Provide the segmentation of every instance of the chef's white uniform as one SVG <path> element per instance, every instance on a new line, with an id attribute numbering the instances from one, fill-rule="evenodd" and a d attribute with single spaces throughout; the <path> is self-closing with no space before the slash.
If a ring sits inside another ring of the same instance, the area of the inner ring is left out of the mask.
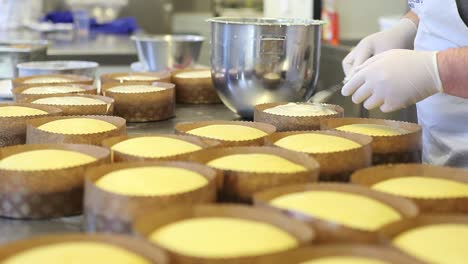
<path id="1" fill-rule="evenodd" d="M 459 167 L 468 168 L 468 99 L 465 99 L 444 94 L 436 94 L 418 103 L 417 106 L 419 123 L 423 128 L 423 161 L 433 164 L 454 166 Z M 457 6 L 456 0 L 409 0 L 409 4 L 412 9 L 419 17 L 420 21 L 417 35 L 415 41 L 415 50 L 435 51 L 468 46 L 468 28 L 460 16 Z"/>

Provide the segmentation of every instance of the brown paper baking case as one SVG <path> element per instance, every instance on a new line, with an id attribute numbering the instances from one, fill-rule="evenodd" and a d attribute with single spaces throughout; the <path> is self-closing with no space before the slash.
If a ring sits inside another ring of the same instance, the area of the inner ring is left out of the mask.
<path id="1" fill-rule="evenodd" d="M 277 102 L 275 103 L 268 103 L 264 104 L 256 105 L 254 109 L 254 121 L 259 122 L 267 123 L 275 126 L 279 132 L 286 131 L 318 130 L 320 130 L 320 121 L 324 119 L 333 118 L 341 118 L 344 114 L 344 110 L 341 106 L 328 104 L 320 104 L 336 112 L 335 114 L 322 115 L 318 116 L 291 116 L 275 114 L 271 114 L 263 111 L 281 105 L 289 104 L 286 102 Z"/>
<path id="2" fill-rule="evenodd" d="M 315 237 L 315 232 L 309 227 L 300 222 L 276 212 L 247 206 L 235 205 L 198 205 L 189 207 L 185 206 L 169 209 L 159 212 L 152 212 L 138 218 L 133 226 L 134 232 L 145 237 L 149 237 L 152 232 L 168 224 L 188 219 L 204 217 L 225 217 L 250 220 L 262 222 L 269 224 L 281 229 L 296 238 L 299 246 L 303 246 L 311 243 Z M 167 249 L 172 264 L 193 264 L 197 263 L 212 264 L 255 264 L 259 262 L 261 256 L 222 258 L 203 258 L 186 255 Z"/>
<path id="3" fill-rule="evenodd" d="M 27 85 L 23 85 L 12 89 L 12 93 L 15 101 L 23 103 L 30 103 L 35 100 L 49 97 L 62 96 L 67 96 L 81 94 L 86 94 L 97 95 L 97 89 L 94 85 L 74 84 L 29 84 Z M 51 86 L 61 86 L 74 87 L 82 89 L 81 91 L 65 93 L 59 93 L 53 94 L 49 93 L 35 94 L 25 94 L 22 92 L 30 88 L 50 87 Z"/>
<path id="4" fill-rule="evenodd" d="M 308 224 L 316 230 L 318 241 L 324 243 L 351 242 L 366 243 L 379 243 L 379 230 L 374 231 L 362 230 L 342 225 L 338 223 L 312 217 L 300 212 L 286 209 L 277 208 L 270 204 L 271 201 L 278 197 L 294 193 L 313 191 L 331 191 L 361 195 L 376 200 L 393 208 L 400 214 L 402 218 L 409 218 L 417 216 L 419 212 L 418 208 L 412 201 L 399 197 L 375 191 L 362 186 L 341 183 L 319 183 L 321 184 L 293 185 L 271 189 L 254 195 L 254 203 L 256 206 L 274 209 L 274 210 L 281 211 L 287 215 L 303 221 Z"/>
<path id="5" fill-rule="evenodd" d="M 190 205 L 216 202 L 216 172 L 212 169 L 203 165 L 190 162 L 170 161 L 155 161 L 151 162 L 114 163 L 93 168 L 86 172 L 85 195 L 84 203 L 85 217 L 85 223 L 87 231 L 100 232 L 130 233 L 132 224 L 136 218 L 149 212 L 155 212 L 167 208 L 180 205 Z M 208 180 L 207 185 L 188 192 L 167 195 L 143 196 L 133 196 L 125 195 L 109 192 L 100 188 L 96 185 L 96 181 L 108 173 L 119 170 L 131 168 L 147 167 L 150 166 L 160 166 L 186 169 L 200 174 Z"/>
<path id="6" fill-rule="evenodd" d="M 335 181 L 348 182 L 350 178 L 351 173 L 361 168 L 369 167 L 372 163 L 372 155 L 371 146 L 372 138 L 368 136 L 356 134 L 337 131 L 292 131 L 288 132 L 277 132 L 265 138 L 265 145 L 278 147 L 274 143 L 283 138 L 294 135 L 313 133 L 340 137 L 348 139 L 358 143 L 362 146 L 348 150 L 324 153 L 305 153 L 317 160 L 320 165 L 320 181 Z"/>
<path id="7" fill-rule="evenodd" d="M 131 82 L 141 84 L 150 84 L 154 82 L 171 82 L 171 73 L 166 71 L 160 72 L 124 72 L 104 74 L 100 76 L 101 85 L 111 83 L 116 83 L 125 84 Z M 119 80 L 120 77 L 126 77 L 129 76 L 145 76 L 152 77 L 152 80 Z M 105 87 L 101 92 L 105 91 Z"/>
<path id="8" fill-rule="evenodd" d="M 63 113 L 60 109 L 53 107 L 19 103 L 4 102 L 0 103 L 0 107 L 7 106 L 19 106 L 33 108 L 43 110 L 48 114 L 27 116 L 9 117 L 0 117 L 0 147 L 13 145 L 24 144 L 26 143 L 26 128 L 27 126 L 26 121 L 41 117 L 59 116 Z"/>
<path id="9" fill-rule="evenodd" d="M 396 163 L 421 163 L 422 141 L 422 128 L 417 124 L 399 121 L 377 119 L 355 118 L 336 118 L 334 119 L 330 119 L 322 120 L 321 125 L 321 129 L 334 129 L 341 126 L 353 124 L 371 124 L 384 125 L 404 130 L 408 133 L 394 136 L 372 136 L 373 140 L 372 144 L 373 158 L 373 165 Z"/>
<path id="10" fill-rule="evenodd" d="M 12 84 L 13 88 L 27 84 L 31 84 L 29 83 L 24 83 L 29 80 L 34 79 L 40 77 L 63 78 L 68 79 L 71 81 L 56 83 L 58 82 L 44 83 L 40 83 L 41 85 L 44 84 L 50 85 L 51 84 L 59 84 L 63 85 L 72 84 L 77 84 L 92 85 L 94 81 L 94 79 L 86 76 L 69 74 L 52 74 L 48 75 L 38 75 L 23 77 L 16 78 L 12 80 Z M 34 84 L 37 85 L 39 84 Z"/>
<path id="11" fill-rule="evenodd" d="M 99 100 L 105 102 L 102 104 L 89 105 L 84 104 L 80 105 L 68 105 L 46 104 L 37 104 L 33 103 L 33 105 L 47 105 L 61 109 L 64 115 L 112 115 L 114 107 L 114 99 L 108 97 L 96 95 L 86 94 L 74 94 L 73 96 L 85 97 Z M 49 96 L 52 97 L 66 97 L 71 95 L 59 95 L 57 96 Z"/>
<path id="12" fill-rule="evenodd" d="M 106 91 L 104 92 L 105 96 L 111 97 L 115 100 L 114 109 L 114 114 L 124 118 L 129 122 L 142 122 L 166 120 L 175 116 L 175 85 L 170 83 L 155 82 L 147 85 L 152 85 L 158 87 L 165 88 L 164 90 L 155 92 L 133 93 L 119 93 L 108 90 L 113 87 L 131 85 L 140 85 L 140 83 L 130 82 L 125 82 L 124 84 L 116 83 L 108 83 L 101 85 Z"/>
<path id="13" fill-rule="evenodd" d="M 102 146 L 104 146 L 111 149 L 113 157 L 113 162 L 119 162 L 142 161 L 187 161 L 191 155 L 204 149 L 215 147 L 219 146 L 220 142 L 213 140 L 202 140 L 196 137 L 190 136 L 181 135 L 163 134 L 143 134 L 139 135 L 131 135 L 114 137 L 106 139 L 102 142 Z M 117 144 L 126 140 L 141 137 L 164 137 L 181 140 L 201 147 L 201 149 L 197 151 L 168 156 L 152 158 L 148 157 L 138 156 L 133 155 L 114 150 L 112 150 L 112 147 Z"/>
<path id="14" fill-rule="evenodd" d="M 1 159 L 16 154 L 27 151 L 46 149 L 52 149 L 76 151 L 96 158 L 96 161 L 84 165 L 58 169 L 32 171 L 18 170 L 10 170 L 0 169 L 0 216 L 21 219 L 37 219 L 58 217 L 74 215 L 81 213 L 82 209 L 83 189 L 84 181 L 84 173 L 87 168 L 106 163 L 110 161 L 110 154 L 109 150 L 104 148 L 90 145 L 72 144 L 35 144 L 31 145 L 19 145 L 2 148 L 0 150 Z"/>
<path id="15" fill-rule="evenodd" d="M 262 258 L 260 264 L 302 264 L 311 261 L 317 261 L 331 257 L 354 257 L 363 258 L 376 261 L 380 261 L 385 263 L 412 264 L 422 264 L 424 263 L 403 253 L 398 250 L 383 246 L 363 244 L 343 244 L 332 244 L 316 246 L 310 246 L 304 247 L 288 252 L 274 255 Z"/>
<path id="16" fill-rule="evenodd" d="M 177 134 L 196 136 L 204 140 L 206 139 L 215 140 L 220 142 L 220 146 L 260 146 L 264 145 L 264 139 L 266 136 L 276 132 L 276 128 L 269 124 L 257 122 L 241 121 L 224 121 L 220 120 L 218 121 L 207 121 L 195 122 L 179 123 L 175 126 L 175 130 Z M 263 137 L 258 138 L 249 140 L 223 140 L 211 138 L 192 135 L 188 132 L 191 130 L 210 125 L 239 125 L 246 126 L 260 130 L 266 133 L 267 135 Z"/>
<path id="17" fill-rule="evenodd" d="M 0 262 L 6 261 L 9 258 L 28 250 L 43 246 L 47 246 L 56 244 L 74 242 L 91 242 L 102 243 L 118 247 L 127 250 L 144 258 L 152 264 L 168 264 L 169 262 L 167 254 L 161 249 L 141 239 L 121 235 L 101 234 L 62 233 L 47 235 L 43 235 L 31 238 L 20 240 L 4 245 L 0 248 Z"/>
<path id="18" fill-rule="evenodd" d="M 209 69 L 186 69 L 184 70 L 178 70 L 172 72 L 172 81 L 170 81 L 176 85 L 176 95 L 177 103 L 200 104 L 214 104 L 221 103 L 221 100 L 218 95 L 214 87 L 211 77 L 207 78 L 182 78 L 178 77 L 178 73 L 188 72 L 192 72 L 209 71 Z"/>
<path id="19" fill-rule="evenodd" d="M 461 169 L 421 164 L 399 164 L 395 165 L 384 165 L 356 171 L 352 176 L 352 182 L 358 184 L 370 187 L 380 182 L 390 179 L 406 177 L 412 176 L 416 176 L 455 181 L 466 184 L 468 184 L 468 172 Z M 415 202 L 422 213 L 468 213 L 468 197 L 447 198 L 423 197 L 425 198 L 404 197 Z"/>
<path id="20" fill-rule="evenodd" d="M 265 173 L 226 170 L 216 169 L 223 180 L 220 192 L 220 200 L 232 202 L 244 202 L 248 203 L 252 201 L 252 196 L 256 193 L 271 188 L 290 184 L 301 183 L 303 184 L 318 181 L 319 165 L 316 160 L 305 154 L 278 148 L 270 147 L 225 147 L 223 148 L 217 148 L 209 149 L 196 153 L 191 156 L 191 160 L 199 163 L 206 164 L 215 159 L 230 155 L 241 154 L 252 154 L 257 153 L 275 155 L 302 166 L 306 169 L 305 171 L 290 173 L 271 172 Z"/>
<path id="21" fill-rule="evenodd" d="M 53 117 L 39 118 L 31 120 L 27 122 L 27 135 L 26 140 L 28 144 L 55 143 L 68 143 L 83 144 L 100 145 L 104 139 L 116 136 L 126 135 L 126 123 L 124 118 L 113 116 L 103 116 L 92 115 L 88 116 L 73 116 Z M 88 118 L 101 120 L 112 124 L 116 126 L 116 128 L 112 130 L 98 133 L 76 134 L 63 134 L 50 132 L 39 129 L 40 126 L 49 122 L 62 119 L 70 119 L 72 118 Z"/>

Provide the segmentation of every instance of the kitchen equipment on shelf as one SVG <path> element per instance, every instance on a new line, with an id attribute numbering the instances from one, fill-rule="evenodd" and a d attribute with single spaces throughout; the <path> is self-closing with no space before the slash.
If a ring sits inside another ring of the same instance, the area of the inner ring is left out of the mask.
<path id="1" fill-rule="evenodd" d="M 16 65 L 20 63 L 37 60 L 44 60 L 47 55 L 47 51 L 48 41 L 0 41 L 0 79 L 7 79 L 17 77 L 17 72 Z"/>
<path id="2" fill-rule="evenodd" d="M 201 47 L 204 41 L 203 36 L 191 35 L 136 35 L 132 37 L 135 42 L 138 53 L 139 60 L 142 64 L 143 68 L 152 71 L 158 71 L 188 68 L 196 64 L 200 53 Z"/>
<path id="3" fill-rule="evenodd" d="M 35 61 L 31 62 L 21 63 L 17 65 L 18 71 L 20 77 L 36 75 L 59 74 L 72 74 L 85 76 L 93 78 L 95 77 L 96 71 L 100 64 L 90 61 Z"/>
<path id="4" fill-rule="evenodd" d="M 219 95 L 226 106 L 244 118 L 253 118 L 253 107 L 258 104 L 279 101 L 306 101 L 314 92 L 317 80 L 320 54 L 322 21 L 306 19 L 226 18 L 221 17 L 208 20 L 212 26 L 211 66 L 214 83 Z"/>

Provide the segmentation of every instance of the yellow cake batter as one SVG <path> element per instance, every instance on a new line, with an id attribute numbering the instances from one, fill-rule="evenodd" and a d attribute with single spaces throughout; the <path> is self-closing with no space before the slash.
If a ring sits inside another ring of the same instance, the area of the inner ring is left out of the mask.
<path id="1" fill-rule="evenodd" d="M 54 133 L 65 134 L 86 134 L 106 132 L 111 130 L 116 129 L 116 126 L 108 122 L 96 119 L 88 118 L 71 118 L 67 119 L 61 119 L 49 122 L 37 127 L 41 130 Z"/>
<path id="2" fill-rule="evenodd" d="M 85 91 L 85 89 L 79 87 L 73 86 L 43 86 L 39 87 L 33 87 L 26 89 L 20 93 L 25 94 L 59 94 L 72 93 L 76 93 Z"/>
<path id="3" fill-rule="evenodd" d="M 28 107 L 18 106 L 3 106 L 1 107 L 0 108 L 0 117 L 11 117 L 30 116 L 43 115 L 48 114 L 47 112 L 42 110 Z"/>
<path id="4" fill-rule="evenodd" d="M 393 244 L 407 253 L 429 263 L 446 264 L 467 263 L 468 257 L 468 225 L 451 223 L 440 224 L 424 226 L 409 230 L 399 235 L 393 240 Z"/>
<path id="5" fill-rule="evenodd" d="M 64 96 L 62 97 L 53 97 L 43 98 L 36 100 L 31 103 L 35 104 L 56 105 L 101 105 L 106 104 L 105 102 L 98 99 L 91 98 L 78 96 Z"/>
<path id="6" fill-rule="evenodd" d="M 190 130 L 186 133 L 193 135 L 228 141 L 237 141 L 258 139 L 267 135 L 264 131 L 254 128 L 241 125 L 220 124 L 216 125 L 210 125 Z"/>
<path id="7" fill-rule="evenodd" d="M 97 186 L 107 191 L 125 195 L 136 195 L 140 196 L 149 195 L 169 195 L 192 191 L 200 188 L 208 184 L 208 180 L 200 174 L 186 169 L 171 167 L 162 167 L 153 166 L 147 167 L 131 168 L 119 170 L 109 173 L 100 178 L 96 183 Z"/>
<path id="8" fill-rule="evenodd" d="M 151 262 L 141 256 L 122 248 L 113 245 L 96 242 L 63 242 L 60 243 L 35 247 L 16 254 L 2 262 L 2 264 L 71 264 L 102 264 L 106 263 L 119 264 L 150 264 Z"/>
<path id="9" fill-rule="evenodd" d="M 155 81 L 159 78 L 153 76 L 141 75 L 128 75 L 126 76 L 122 76 L 114 78 L 119 81 Z"/>
<path id="10" fill-rule="evenodd" d="M 361 147 L 361 145 L 354 141 L 344 138 L 335 136 L 313 133 L 308 133 L 306 134 L 300 134 L 288 136 L 281 139 L 275 142 L 275 145 L 284 148 L 296 151 L 308 153 L 326 153 L 349 150 Z"/>
<path id="11" fill-rule="evenodd" d="M 294 193 L 278 197 L 271 201 L 271 205 L 281 208 L 298 211 L 313 217 L 329 221 L 336 222 L 348 227 L 368 231 L 373 231 L 377 230 L 383 226 L 390 223 L 401 219 L 401 215 L 393 208 L 379 201 L 363 196 L 355 194 L 331 191 L 307 191 L 303 192 Z"/>
<path id="12" fill-rule="evenodd" d="M 468 184 L 463 183 L 446 179 L 425 177 L 412 176 L 410 177 L 392 178 L 373 185 L 372 189 L 397 195 L 414 198 L 445 198 L 468 197 Z"/>
<path id="13" fill-rule="evenodd" d="M 222 157 L 210 161 L 207 165 L 218 169 L 227 170 L 250 172 L 263 173 L 294 173 L 303 171 L 307 171 L 305 167 L 278 156 L 270 154 L 255 154 L 235 154 Z"/>
<path id="14" fill-rule="evenodd" d="M 54 149 L 42 149 L 40 150 L 33 150 L 15 154 L 0 160 L 0 169 L 9 170 L 16 170 L 31 171 L 53 169 L 61 169 L 65 168 L 84 165 L 95 161 L 96 159 L 89 155 L 74 151 Z"/>
<path id="15" fill-rule="evenodd" d="M 56 83 L 64 83 L 73 81 L 69 78 L 59 77 L 52 77 L 44 76 L 46 77 L 41 77 L 31 78 L 24 81 L 25 84 L 39 84 Z"/>
<path id="16" fill-rule="evenodd" d="M 184 220 L 167 225 L 153 232 L 150 236 L 150 240 L 166 248 L 176 252 L 196 257 L 215 258 L 226 258 L 252 256 L 256 256 L 284 251 L 290 249 L 295 248 L 298 244 L 297 240 L 286 232 L 270 224 L 250 220 L 224 217 L 203 217 Z"/>
<path id="17" fill-rule="evenodd" d="M 367 258 L 363 257 L 347 256 L 337 256 L 335 257 L 325 257 L 313 260 L 300 263 L 301 264 L 390 264 L 390 263 L 375 259 Z"/>
<path id="18" fill-rule="evenodd" d="M 192 71 L 182 72 L 175 75 L 178 78 L 188 78 L 192 79 L 201 78 L 211 78 L 211 71 L 209 70 L 205 70 L 207 71 Z"/>
<path id="19" fill-rule="evenodd" d="M 165 137 L 152 136 L 150 137 L 141 137 L 128 139 L 118 143 L 112 146 L 112 150 L 122 153 L 135 156 L 149 158 L 158 158 L 172 156 L 196 151 L 202 149 L 200 146 L 181 140 L 173 138 Z"/>
<path id="20" fill-rule="evenodd" d="M 337 130 L 356 133 L 372 136 L 392 136 L 401 135 L 406 133 L 408 132 L 400 128 L 395 128 L 390 126 L 374 124 L 353 124 L 351 125 L 347 125 L 336 128 Z"/>
<path id="21" fill-rule="evenodd" d="M 157 92 L 161 91 L 166 90 L 166 88 L 153 86 L 151 85 L 128 85 L 124 86 L 116 86 L 108 89 L 107 91 L 110 91 L 116 93 L 126 93 L 124 94 L 131 93 L 140 93 Z"/>
<path id="22" fill-rule="evenodd" d="M 264 110 L 264 112 L 272 114 L 288 116 L 296 116 L 300 117 L 313 116 L 319 116 L 336 114 L 337 112 L 324 105 L 320 104 L 304 103 L 287 103 L 289 104 L 280 105 Z"/>

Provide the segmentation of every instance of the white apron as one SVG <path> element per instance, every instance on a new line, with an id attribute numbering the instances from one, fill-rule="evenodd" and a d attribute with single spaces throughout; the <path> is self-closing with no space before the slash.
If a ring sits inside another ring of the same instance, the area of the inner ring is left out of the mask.
<path id="1" fill-rule="evenodd" d="M 418 116 L 419 123 L 423 128 L 423 161 L 431 164 L 452 166 L 464 168 L 468 168 L 468 100 L 444 94 L 436 94 L 422 101 L 417 104 Z M 420 20 L 418 31 L 415 42 L 415 50 L 438 51 L 453 48 L 468 46 L 468 28 L 459 15 L 456 0 L 409 0 L 409 4 L 413 11 L 419 16 Z"/>

